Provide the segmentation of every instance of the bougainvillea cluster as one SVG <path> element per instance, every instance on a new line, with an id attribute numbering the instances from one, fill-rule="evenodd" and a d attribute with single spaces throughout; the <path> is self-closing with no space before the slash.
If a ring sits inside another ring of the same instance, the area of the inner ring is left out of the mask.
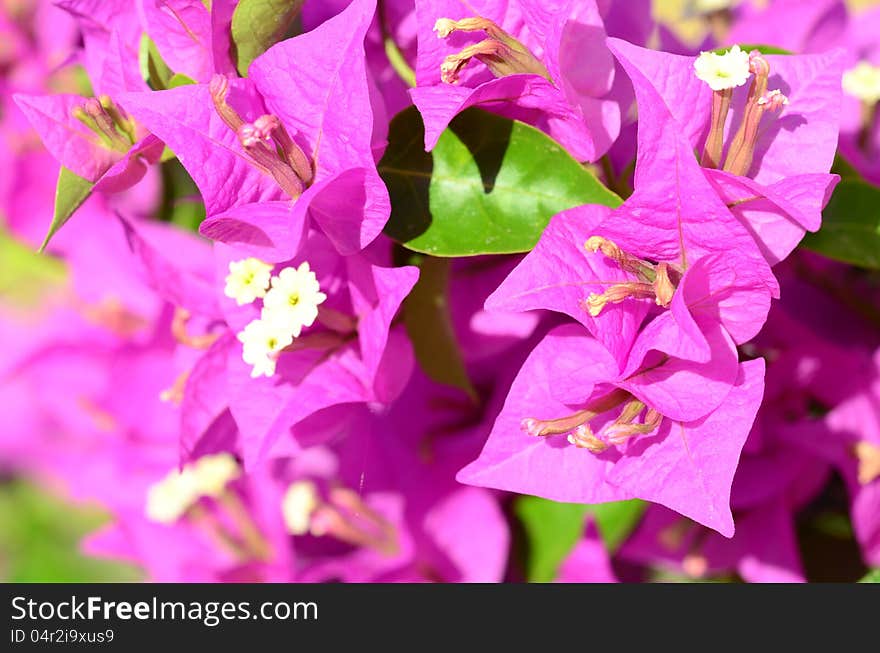
<path id="1" fill-rule="evenodd" d="M 685 23 L 668 23 L 648 1 L 598 0 L 110 0 L 0 2 L 0 215 L 2 219 L 0 306 L 0 399 L 5 413 L 0 454 L 4 474 L 37 479 L 74 501 L 100 506 L 107 523 L 80 543 L 88 555 L 128 561 L 156 581 L 379 582 L 626 581 L 715 577 L 751 581 L 855 580 L 880 564 L 880 40 L 880 10 L 833 1 L 683 2 Z M 815 566 L 827 542 L 845 550 L 839 567 Z"/>

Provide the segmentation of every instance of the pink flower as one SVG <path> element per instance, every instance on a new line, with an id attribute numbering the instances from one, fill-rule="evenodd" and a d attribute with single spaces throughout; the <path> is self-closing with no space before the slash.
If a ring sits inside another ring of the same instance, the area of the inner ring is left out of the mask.
<path id="1" fill-rule="evenodd" d="M 606 97 L 614 81 L 614 62 L 605 44 L 605 32 L 596 3 L 591 0 L 570 0 L 554 4 L 481 0 L 472 4 L 454 0 L 417 0 L 416 7 L 419 36 L 419 53 L 416 71 L 418 86 L 411 93 L 425 121 L 425 146 L 430 150 L 454 116 L 468 107 L 477 106 L 536 125 L 558 140 L 581 161 L 595 161 L 607 151 L 618 135 L 621 118 L 618 103 Z"/>

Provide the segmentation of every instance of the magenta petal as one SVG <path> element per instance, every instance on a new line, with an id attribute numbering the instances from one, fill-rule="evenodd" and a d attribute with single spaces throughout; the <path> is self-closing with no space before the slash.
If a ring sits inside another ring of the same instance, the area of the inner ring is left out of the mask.
<path id="1" fill-rule="evenodd" d="M 593 339 L 584 335 L 581 326 L 569 325 L 555 330 L 541 341 L 525 362 L 512 386 L 503 408 L 479 457 L 461 470 L 455 478 L 462 483 L 534 495 L 558 501 L 580 503 L 596 503 L 633 498 L 637 496 L 626 489 L 607 483 L 606 479 L 615 463 L 612 455 L 597 456 L 568 444 L 564 438 L 536 438 L 522 432 L 520 424 L 524 418 L 532 417 L 540 419 L 561 417 L 572 413 L 573 409 L 555 397 L 551 391 L 554 380 L 554 369 L 589 365 L 597 350 L 604 349 Z"/>
<path id="2" fill-rule="evenodd" d="M 755 164 L 753 177 L 757 182 L 767 185 L 793 175 L 828 172 L 831 168 L 837 147 L 841 108 L 841 78 L 846 57 L 841 49 L 819 55 L 788 56 L 772 55 L 767 57 L 771 67 L 770 88 L 780 88 L 789 99 L 789 103 L 762 131 L 755 150 Z M 803 143 L 810 143 L 810 147 L 804 148 Z"/>
<path id="3" fill-rule="evenodd" d="M 735 531 L 729 504 L 731 486 L 741 451 L 750 430 L 763 393 L 764 360 L 754 360 L 742 364 L 739 379 L 724 402 L 717 410 L 701 420 L 688 423 L 681 423 L 665 420 L 658 435 L 635 440 L 608 475 L 608 481 L 625 492 L 631 492 L 643 499 L 660 503 L 730 538 Z"/>
<path id="4" fill-rule="evenodd" d="M 712 357 L 711 347 L 701 327 L 693 317 L 681 298 L 670 306 L 670 310 L 661 313 L 642 328 L 629 352 L 624 373 L 629 376 L 641 367 L 647 354 L 652 350 L 661 352 L 675 358 L 698 363 L 705 363 L 710 361 Z"/>
<path id="5" fill-rule="evenodd" d="M 433 505 L 424 517 L 424 529 L 434 542 L 460 572 L 460 577 L 455 581 L 466 583 L 480 583 L 499 582 L 503 579 L 506 567 L 510 536 L 506 520 L 497 500 L 487 491 L 471 487 L 462 487 L 452 492 Z M 474 532 L 480 532 L 480 537 L 473 537 Z"/>
<path id="6" fill-rule="evenodd" d="M 821 225 L 822 211 L 839 179 L 837 175 L 819 173 L 792 176 L 765 187 L 749 179 L 721 171 L 706 169 L 707 177 L 722 199 L 730 207 L 731 211 L 750 232 L 770 265 L 774 265 L 785 258 L 797 246 L 806 231 L 817 231 Z"/>
<path id="7" fill-rule="evenodd" d="M 388 220 L 391 208 L 387 189 L 374 168 L 354 168 L 317 182 L 300 198 L 299 202 L 310 201 L 310 214 L 342 255 L 354 254 L 373 242 L 381 232 Z"/>
<path id="8" fill-rule="evenodd" d="M 354 257 L 347 261 L 349 267 L 350 289 L 355 317 L 358 321 L 358 338 L 362 357 L 369 379 L 374 379 L 387 343 L 392 322 L 404 298 L 409 294 L 419 277 L 419 268 L 412 266 L 393 268 L 386 268 L 372 265 L 361 257 Z"/>
<path id="9" fill-rule="evenodd" d="M 708 85 L 696 77 L 693 67 L 694 57 L 681 56 L 639 47 L 618 38 L 608 38 L 608 46 L 625 68 L 637 90 L 652 91 L 657 103 L 665 108 L 679 127 L 692 148 L 702 144 L 707 132 L 711 108 L 712 92 Z M 640 123 L 642 118 L 640 109 Z"/>
<path id="10" fill-rule="evenodd" d="M 685 269 L 701 257 L 713 253 L 735 251 L 741 255 L 771 294 L 778 297 L 778 284 L 769 266 L 749 233 L 730 212 L 709 183 L 694 155 L 693 145 L 659 93 L 656 81 L 647 77 L 638 67 L 619 53 L 634 49 L 642 56 L 649 56 L 634 46 L 621 45 L 620 41 L 608 39 L 630 77 L 636 90 L 639 113 L 638 145 L 639 153 L 635 176 L 635 194 L 603 223 L 599 233 L 613 240 L 625 240 L 637 227 L 640 237 L 629 252 L 642 258 L 673 263 Z"/>
<path id="11" fill-rule="evenodd" d="M 354 167 L 374 168 L 372 145 L 373 114 L 370 100 L 364 50 L 364 38 L 375 12 L 376 0 L 353 0 L 345 10 L 309 32 L 277 44 L 255 60 L 250 66 L 249 76 L 263 97 L 270 112 L 278 116 L 291 133 L 297 133 L 307 140 L 307 153 L 315 156 L 318 182 L 325 175 L 333 175 Z"/>
<path id="12" fill-rule="evenodd" d="M 211 19 L 213 68 L 214 72 L 233 77 L 236 73 L 230 54 L 232 44 L 231 37 L 231 22 L 238 0 L 213 0 L 210 5 Z"/>
<path id="13" fill-rule="evenodd" d="M 241 431 L 241 446 L 246 466 L 250 466 L 270 456 L 277 447 L 290 445 L 279 441 L 286 433 L 289 437 L 291 427 L 318 411 L 332 406 L 369 400 L 370 394 L 361 381 L 362 372 L 359 362 L 350 348 L 327 358 L 324 351 L 306 350 L 282 355 L 279 359 L 275 377 L 254 379 L 250 378 L 250 368 L 241 360 L 241 346 L 234 346 L 230 352 L 228 367 L 228 383 L 231 411 Z"/>
<path id="14" fill-rule="evenodd" d="M 429 86 L 412 88 L 409 92 L 413 102 L 421 114 L 425 129 L 425 136 L 424 143 L 426 151 L 431 151 L 436 146 L 442 132 L 446 129 L 453 118 L 466 107 L 472 106 L 480 101 L 479 96 L 475 98 L 476 90 L 461 86 L 443 85 L 445 86 Z M 487 97 L 486 102 L 491 101 L 492 97 L 488 92 L 483 91 Z M 517 80 L 521 86 L 525 78 L 521 77 Z M 489 86 L 489 90 L 500 90 L 495 86 Z M 504 98 L 503 93 L 500 98 Z"/>
<path id="15" fill-rule="evenodd" d="M 708 322 L 700 325 L 709 347 L 711 358 L 704 362 L 696 362 L 678 358 L 670 358 L 661 364 L 649 352 L 670 350 L 675 352 L 679 349 L 677 341 L 681 333 L 677 325 L 672 325 L 671 321 L 657 319 L 645 329 L 633 345 L 627 369 L 618 385 L 626 389 L 646 404 L 669 418 L 686 421 L 697 419 L 706 415 L 724 401 L 736 381 L 738 372 L 738 358 L 736 348 L 730 337 L 718 323 Z M 662 322 L 663 328 L 652 328 L 656 322 Z"/>
<path id="16" fill-rule="evenodd" d="M 180 440 L 183 461 L 188 460 L 195 450 L 203 436 L 227 408 L 228 400 L 226 389 L 226 367 L 230 349 L 235 346 L 235 337 L 227 331 L 198 360 L 190 372 L 187 379 L 180 410 Z"/>
<path id="17" fill-rule="evenodd" d="M 610 557 L 594 523 L 590 519 L 584 537 L 579 541 L 560 566 L 556 582 L 567 583 L 614 583 L 618 582 L 611 565 Z"/>
<path id="18" fill-rule="evenodd" d="M 846 3 L 842 0 L 812 0 L 808 3 L 801 0 L 775 0 L 771 4 L 749 3 L 739 7 L 740 17 L 733 24 L 726 41 L 731 44 L 737 43 L 746 44 L 772 43 L 776 46 L 795 53 L 808 52 L 822 52 L 843 44 L 848 20 Z"/>
<path id="19" fill-rule="evenodd" d="M 208 217 L 240 205 L 281 199 L 282 193 L 275 180 L 255 167 L 242 148 L 235 133 L 220 119 L 214 107 L 207 85 L 188 85 L 165 91 L 125 94 L 119 100 L 136 120 L 168 145 L 193 178 L 203 196 Z M 265 112 L 261 101 L 248 80 L 231 80 L 228 102 L 247 120 L 253 120 Z"/>
<path id="20" fill-rule="evenodd" d="M 441 82 L 440 66 L 445 57 L 456 52 L 464 46 L 475 43 L 484 38 L 482 33 L 457 33 L 446 39 L 440 39 L 433 30 L 436 20 L 442 17 L 458 20 L 478 15 L 490 19 L 510 33 L 518 32 L 523 23 L 523 15 L 519 8 L 520 3 L 507 0 L 469 0 L 465 2 L 458 0 L 415 0 L 415 7 L 418 35 L 418 55 L 415 69 L 418 86 L 435 85 Z M 463 86 L 474 86 L 493 77 L 484 66 L 473 63 L 462 71 L 460 79 Z"/>
<path id="21" fill-rule="evenodd" d="M 560 90 L 538 75 L 518 74 L 488 81 L 473 89 L 448 85 L 414 88 L 410 93 L 423 118 L 425 126 L 425 144 L 427 151 L 434 148 L 441 134 L 457 114 L 469 107 L 478 106 L 507 117 L 535 125 L 552 136 L 568 149 L 580 161 L 594 161 L 610 147 L 619 130 L 620 117 L 616 103 L 583 97 L 579 106 L 583 112 L 579 113 Z"/>
<path id="22" fill-rule="evenodd" d="M 140 75 L 137 58 L 138 54 L 136 44 L 126 43 L 123 36 L 117 29 L 113 29 L 110 35 L 105 59 L 104 59 L 100 78 L 92 80 L 96 93 L 106 94 L 113 98 L 122 93 L 129 92 L 148 91 L 149 87 Z"/>
<path id="23" fill-rule="evenodd" d="M 620 368 L 616 359 L 599 341 L 587 339 L 585 343 L 579 343 L 579 347 L 584 351 L 589 350 L 589 356 L 583 359 L 572 356 L 566 356 L 547 361 L 549 392 L 556 400 L 570 406 L 580 406 L 587 402 L 597 387 L 617 379 L 620 374 Z M 585 337 L 581 331 L 580 336 Z"/>
<path id="24" fill-rule="evenodd" d="M 737 539 L 743 538 L 739 545 L 742 551 L 737 568 L 745 581 L 753 583 L 798 583 L 806 581 L 801 561 L 792 510 L 783 499 L 779 499 L 757 509 L 750 511 L 737 524 Z"/>
<path id="25" fill-rule="evenodd" d="M 622 453 L 612 449 L 598 457 L 568 444 L 561 438 L 534 438 L 520 431 L 520 422 L 525 416 L 558 417 L 571 413 L 571 409 L 554 398 L 549 391 L 552 362 L 564 358 L 589 362 L 595 342 L 577 335 L 577 326 L 560 327 L 546 337 L 531 354 L 514 382 L 504 407 L 480 456 L 458 473 L 457 479 L 464 483 L 514 491 L 566 502 L 596 503 L 637 497 L 663 504 L 728 536 L 733 534 L 733 523 L 729 505 L 730 489 L 741 451 L 759 406 L 763 390 L 763 360 L 750 361 L 741 366 L 739 378 L 720 407 L 704 418 L 686 424 L 665 418 L 657 435 L 636 438 Z"/>
<path id="26" fill-rule="evenodd" d="M 213 286 L 213 261 L 209 245 L 183 232 L 179 232 L 168 226 L 136 222 L 117 214 L 124 227 L 129 246 L 142 267 L 147 280 L 159 295 L 176 306 L 183 307 L 195 314 L 206 316 L 216 316 L 220 314 Z M 172 251 L 176 254 L 173 262 L 165 254 Z"/>
<path id="27" fill-rule="evenodd" d="M 416 367 L 415 352 L 404 325 L 391 328 L 385 346 L 373 377 L 373 391 L 376 401 L 382 404 L 390 404 L 397 399 L 406 389 Z"/>
<path id="28" fill-rule="evenodd" d="M 123 157 L 123 153 L 106 148 L 102 145 L 98 136 L 72 115 L 72 109 L 81 106 L 86 99 L 76 95 L 62 94 L 46 96 L 19 95 L 14 96 L 16 103 L 39 134 L 46 147 L 61 164 L 78 175 L 92 182 L 96 182 L 112 165 Z"/>
<path id="29" fill-rule="evenodd" d="M 162 57 L 171 69 L 200 82 L 207 82 L 214 71 L 213 32 L 210 12 L 201 0 L 147 0 L 138 3 L 142 20 L 148 33 L 155 43 Z"/>
<path id="30" fill-rule="evenodd" d="M 137 3 L 130 0 L 59 0 L 55 4 L 71 14 L 76 20 L 82 33 L 84 45 L 82 54 L 83 64 L 97 92 L 113 94 L 120 90 L 115 87 L 114 79 L 118 81 L 120 77 L 114 72 L 109 79 L 105 77 L 109 69 L 114 68 L 119 71 L 120 66 L 125 68 L 125 78 L 133 81 L 140 76 L 138 68 L 138 46 L 142 30 L 137 14 Z M 117 42 L 120 47 L 116 48 L 111 45 L 114 33 L 118 33 Z M 118 62 L 112 63 L 108 61 L 115 58 Z"/>
<path id="31" fill-rule="evenodd" d="M 677 320 L 682 321 L 682 304 L 686 305 L 689 313 L 700 322 L 713 321 L 720 322 L 736 343 L 741 344 L 753 338 L 765 324 L 772 300 L 764 287 L 764 279 L 752 269 L 749 259 L 741 259 L 736 251 L 704 257 L 691 266 L 683 277 L 673 301 L 673 309 Z"/>
<path id="32" fill-rule="evenodd" d="M 556 11 L 548 30 L 544 56 L 548 63 L 548 68 L 553 78 L 561 82 L 570 98 L 597 98 L 609 93 L 613 85 L 615 74 L 615 64 L 613 56 L 607 46 L 607 36 L 599 8 L 594 0 L 571 0 Z M 525 7 L 532 3 L 524 3 L 523 11 L 527 14 Z M 590 62 L 589 67 L 582 64 L 586 61 Z M 540 6 L 545 3 L 534 3 Z"/>
<path id="33" fill-rule="evenodd" d="M 149 166 L 159 161 L 165 146 L 159 139 L 152 135 L 148 136 L 134 146 L 118 161 L 105 172 L 97 182 L 93 190 L 102 193 L 115 193 L 124 191 L 138 183 L 145 175 Z"/>
<path id="34" fill-rule="evenodd" d="M 485 309 L 495 311 L 524 311 L 543 308 L 564 313 L 580 322 L 620 360 L 625 357 L 648 310 L 646 302 L 631 300 L 607 305 L 597 318 L 591 317 L 582 304 L 592 292 L 601 293 L 614 283 L 632 281 L 633 277 L 599 253 L 587 252 L 585 243 L 611 212 L 608 208 L 596 205 L 588 205 L 569 210 L 553 217 L 533 251 L 528 254 L 486 301 Z"/>
<path id="35" fill-rule="evenodd" d="M 267 262 L 276 263 L 286 261 L 295 256 L 303 239 L 307 225 L 306 214 L 307 203 L 279 200 L 238 206 L 207 219 L 200 225 L 199 232 L 206 237 L 233 246 L 243 255 L 252 256 Z"/>
<path id="36" fill-rule="evenodd" d="M 97 530 L 85 536 L 80 545 L 82 552 L 92 556 L 108 558 L 114 560 L 136 563 L 140 562 L 137 549 L 132 544 L 131 540 L 127 536 L 122 525 L 118 523 L 111 523 L 103 526 Z"/>

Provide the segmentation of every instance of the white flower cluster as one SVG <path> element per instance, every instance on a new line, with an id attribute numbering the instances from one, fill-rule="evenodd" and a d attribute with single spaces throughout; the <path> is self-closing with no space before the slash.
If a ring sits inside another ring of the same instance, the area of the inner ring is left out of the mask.
<path id="1" fill-rule="evenodd" d="M 844 73 L 842 81 L 843 90 L 849 95 L 861 100 L 870 106 L 880 102 L 880 66 L 876 66 L 867 61 L 862 60 L 855 66 Z"/>
<path id="2" fill-rule="evenodd" d="M 239 465 L 233 456 L 226 452 L 204 456 L 178 470 L 172 470 L 161 480 L 151 486 L 147 493 L 146 515 L 152 521 L 165 524 L 172 524 L 182 516 L 202 497 L 217 498 L 222 494 L 228 483 L 237 478 L 240 473 Z"/>
<path id="3" fill-rule="evenodd" d="M 263 306 L 260 317 L 249 324 L 237 337 L 243 344 L 243 360 L 254 367 L 250 375 L 254 378 L 262 376 L 271 377 L 275 373 L 277 357 L 282 350 L 292 344 L 294 338 L 299 337 L 303 328 L 311 326 L 318 317 L 318 306 L 328 298 L 320 289 L 320 285 L 308 262 L 303 262 L 297 268 L 290 267 L 283 269 L 276 277 L 271 275 L 273 266 L 253 258 L 229 263 L 229 274 L 226 278 L 225 294 L 241 305 L 254 302 L 257 298 L 262 298 Z"/>
<path id="4" fill-rule="evenodd" d="M 750 75 L 750 64 L 749 53 L 742 50 L 738 45 L 734 45 L 729 51 L 721 55 L 714 52 L 701 52 L 699 56 L 694 63 L 694 69 L 697 77 L 708 84 L 713 91 L 725 90 L 741 86 L 746 83 Z"/>

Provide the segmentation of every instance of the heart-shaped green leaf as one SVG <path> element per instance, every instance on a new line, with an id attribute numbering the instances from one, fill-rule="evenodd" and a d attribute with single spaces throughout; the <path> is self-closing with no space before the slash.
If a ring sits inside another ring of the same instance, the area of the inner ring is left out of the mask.
<path id="1" fill-rule="evenodd" d="M 391 125 L 388 148 L 378 167 L 391 196 L 393 210 L 385 232 L 409 249 L 434 256 L 448 257 L 527 252 L 532 249 L 552 216 L 566 209 L 585 204 L 620 205 L 623 201 L 548 136 L 533 127 L 476 109 L 469 109 L 455 118 L 430 154 L 423 150 L 424 127 L 416 108 L 410 108 L 395 117 Z"/>

